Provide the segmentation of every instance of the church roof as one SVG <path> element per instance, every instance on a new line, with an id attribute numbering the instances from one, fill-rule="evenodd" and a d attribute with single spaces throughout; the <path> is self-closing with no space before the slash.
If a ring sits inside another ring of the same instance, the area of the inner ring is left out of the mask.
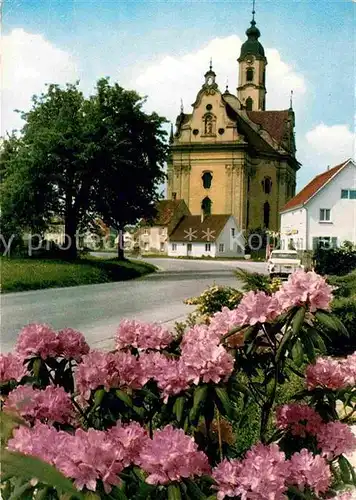
<path id="1" fill-rule="evenodd" d="M 250 120 L 257 124 L 262 126 L 278 143 L 281 143 L 287 131 L 287 125 L 289 117 L 289 110 L 283 110 L 281 111 L 247 111 L 248 116 Z"/>
<path id="2" fill-rule="evenodd" d="M 180 222 L 172 232 L 169 237 L 170 241 L 185 242 L 213 242 L 217 239 L 224 228 L 231 215 L 226 214 L 220 215 L 210 215 L 205 217 L 203 221 L 201 219 L 201 215 L 193 216 L 194 215 L 184 216 Z M 189 233 L 191 236 L 189 239 Z"/>
<path id="3" fill-rule="evenodd" d="M 295 196 L 291 200 L 290 199 L 280 212 L 284 212 L 292 209 L 298 207 L 302 206 L 310 200 L 318 191 L 324 187 L 326 183 L 334 177 L 345 165 L 349 163 L 350 159 L 349 159 L 344 162 L 320 174 L 315 177 Z"/>

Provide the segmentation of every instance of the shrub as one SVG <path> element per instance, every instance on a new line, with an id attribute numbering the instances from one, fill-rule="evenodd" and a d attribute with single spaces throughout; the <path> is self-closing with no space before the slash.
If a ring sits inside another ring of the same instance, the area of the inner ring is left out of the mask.
<path id="1" fill-rule="evenodd" d="M 327 345 L 328 351 L 330 354 L 341 355 L 345 355 L 355 351 L 356 349 L 356 294 L 351 297 L 334 299 L 332 303 L 332 311 L 340 320 L 343 323 L 349 334 L 349 338 L 342 336 L 343 337 L 333 338 Z"/>
<path id="2" fill-rule="evenodd" d="M 3 498 L 41 498 L 56 500 L 65 498 L 174 500 L 223 499 L 227 497 L 263 500 L 332 498 L 349 486 L 356 485 L 355 474 L 345 455 L 356 449 L 356 440 L 347 424 L 356 409 L 354 390 L 356 382 L 356 353 L 341 361 L 320 357 L 328 330 L 340 335 L 344 327 L 328 310 L 332 296 L 330 287 L 318 274 L 299 271 L 274 294 L 248 292 L 234 309 L 224 308 L 210 317 L 209 324 L 195 326 L 178 337 L 159 325 L 126 320 L 118 326 L 115 351 L 90 350 L 82 334 L 68 328 L 58 333 L 46 325 L 29 325 L 20 332 L 14 354 L 0 356 L 0 379 L 3 396 L 2 450 Z M 337 411 L 338 402 L 342 403 L 346 412 L 341 421 Z M 285 399 L 295 399 L 296 403 L 275 407 Z M 249 425 L 253 408 L 254 427 Z M 301 379 L 293 380 L 291 372 Z"/>
<path id="3" fill-rule="evenodd" d="M 189 305 L 197 305 L 196 311 L 197 315 L 206 318 L 221 310 L 223 306 L 232 309 L 238 306 L 243 294 L 238 290 L 230 287 L 214 285 L 207 289 L 199 296 L 187 299 L 185 303 Z"/>
<path id="4" fill-rule="evenodd" d="M 350 250 L 346 248 L 324 249 L 319 249 L 314 252 L 315 267 L 315 271 L 322 275 L 337 275 L 339 276 L 347 274 L 356 269 L 356 250 Z"/>
<path id="5" fill-rule="evenodd" d="M 344 276 L 328 276 L 327 280 L 329 284 L 335 287 L 333 291 L 334 297 L 342 298 L 348 297 L 356 295 L 356 270 Z"/>
<path id="6" fill-rule="evenodd" d="M 243 269 L 237 269 L 235 272 L 236 277 L 243 283 L 242 288 L 244 292 L 255 291 L 255 292 L 260 291 L 270 294 L 278 290 L 281 284 L 281 280 L 275 278 L 271 278 L 267 275 L 262 274 L 255 272 L 250 272 Z"/>

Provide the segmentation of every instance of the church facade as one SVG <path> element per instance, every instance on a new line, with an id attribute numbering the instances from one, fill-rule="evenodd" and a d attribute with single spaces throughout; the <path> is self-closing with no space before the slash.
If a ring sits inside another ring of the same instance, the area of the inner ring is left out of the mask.
<path id="1" fill-rule="evenodd" d="M 267 61 L 263 47 L 259 41 L 260 34 L 253 16 L 250 28 L 246 31 L 247 39 L 243 45 L 238 59 L 239 77 L 236 96 L 227 89 L 223 92 L 219 90 L 212 64 L 204 77 L 203 84 L 197 95 L 190 114 L 182 112 L 177 116 L 175 133 L 171 130 L 168 170 L 167 199 L 184 199 L 192 215 L 203 215 L 230 214 L 234 216 L 240 228 L 244 230 L 264 227 L 274 231 L 279 230 L 279 212 L 289 199 L 295 195 L 296 173 L 300 166 L 295 156 L 296 150 L 294 136 L 295 118 L 292 104 L 289 109 L 278 111 L 266 111 L 266 73 Z"/>

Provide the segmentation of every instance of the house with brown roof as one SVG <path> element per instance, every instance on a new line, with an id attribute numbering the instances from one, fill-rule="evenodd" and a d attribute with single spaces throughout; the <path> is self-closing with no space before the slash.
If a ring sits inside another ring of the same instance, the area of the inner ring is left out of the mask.
<path id="1" fill-rule="evenodd" d="M 300 165 L 296 157 L 295 132 L 295 115 L 293 109 L 292 96 L 288 102 L 281 102 L 282 109 L 269 110 L 266 83 L 267 60 L 263 46 L 260 41 L 261 35 L 253 15 L 251 25 L 246 32 L 247 38 L 242 45 L 238 58 L 239 74 L 236 92 L 219 88 L 217 76 L 213 69 L 212 60 L 190 110 L 185 112 L 183 105 L 176 120 L 175 131 L 171 130 L 169 158 L 167 162 L 167 199 L 184 199 L 192 215 L 207 215 L 232 214 L 241 230 L 255 229 L 263 227 L 273 231 L 279 230 L 279 211 L 295 195 L 296 175 Z"/>
<path id="2" fill-rule="evenodd" d="M 321 246 L 325 248 L 338 247 L 345 241 L 350 241 L 356 244 L 356 162 L 350 158 L 344 162 L 329 169 L 318 175 L 301 190 L 297 195 L 287 202 L 281 211 L 281 249 L 293 248 L 299 250 L 311 250 Z"/>
<path id="3" fill-rule="evenodd" d="M 184 217 L 169 236 L 168 249 L 168 255 L 172 257 L 238 257 L 244 255 L 245 241 L 243 234 L 239 229 L 236 220 L 233 216 L 228 214 L 224 215 L 199 216 L 190 215 Z"/>
<path id="4" fill-rule="evenodd" d="M 168 239 L 169 235 L 174 229 L 184 216 L 191 214 L 184 200 L 183 200 L 160 200 L 156 205 L 157 213 L 155 219 L 149 224 L 145 224 L 136 232 L 135 239 L 142 253 L 154 253 L 167 254 L 168 246 Z"/>

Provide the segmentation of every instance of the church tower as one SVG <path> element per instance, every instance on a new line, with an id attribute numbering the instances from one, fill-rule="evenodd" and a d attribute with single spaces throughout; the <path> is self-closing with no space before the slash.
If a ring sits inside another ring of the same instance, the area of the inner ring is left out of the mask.
<path id="1" fill-rule="evenodd" d="M 296 173 L 301 166 L 297 160 L 294 134 L 295 118 L 293 109 L 266 110 L 266 89 L 265 80 L 267 61 L 263 47 L 259 41 L 260 31 L 256 26 L 254 9 L 250 28 L 246 31 L 247 39 L 242 45 L 239 58 L 239 81 L 236 95 L 220 89 L 211 62 L 190 111 L 185 113 L 182 106 L 176 121 L 176 127 L 170 138 L 170 153 L 167 163 L 167 199 L 184 200 L 192 215 L 201 216 L 228 214 L 233 215 L 239 228 L 245 230 L 264 228 L 274 231 L 279 230 L 279 211 L 295 193 Z"/>
<path id="2" fill-rule="evenodd" d="M 266 107 L 266 71 L 267 61 L 263 46 L 258 40 L 261 35 L 254 18 L 255 14 L 255 10 L 253 8 L 251 26 L 245 31 L 248 38 L 241 47 L 240 57 L 238 58 L 239 68 L 239 85 L 237 88 L 237 96 L 243 107 L 249 111 L 265 111 Z"/>

